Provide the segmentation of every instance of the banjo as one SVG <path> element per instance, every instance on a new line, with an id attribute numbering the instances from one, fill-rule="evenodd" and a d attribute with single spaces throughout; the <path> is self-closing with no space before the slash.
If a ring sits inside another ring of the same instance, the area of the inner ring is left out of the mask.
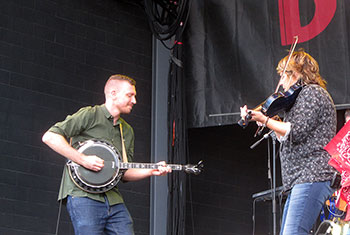
<path id="1" fill-rule="evenodd" d="M 72 161 L 67 161 L 68 170 L 70 177 L 76 186 L 85 191 L 91 193 L 102 193 L 108 191 L 117 185 L 117 184 L 127 169 L 157 169 L 161 165 L 149 163 L 122 162 L 120 155 L 115 147 L 105 142 L 92 140 L 89 140 L 82 143 L 78 149 L 78 151 L 86 155 L 95 155 L 104 160 L 104 166 L 101 170 L 97 172 L 87 169 Z M 201 160 L 197 165 L 190 165 L 168 164 L 166 165 L 175 171 L 183 171 L 187 173 L 198 175 L 203 170 L 203 164 Z"/>

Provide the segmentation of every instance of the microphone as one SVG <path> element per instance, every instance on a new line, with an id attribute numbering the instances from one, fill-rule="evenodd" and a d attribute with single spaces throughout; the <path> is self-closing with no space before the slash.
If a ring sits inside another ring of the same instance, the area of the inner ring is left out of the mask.
<path id="1" fill-rule="evenodd" d="M 274 130 L 270 130 L 268 133 L 264 134 L 263 138 L 267 139 L 273 131 Z"/>

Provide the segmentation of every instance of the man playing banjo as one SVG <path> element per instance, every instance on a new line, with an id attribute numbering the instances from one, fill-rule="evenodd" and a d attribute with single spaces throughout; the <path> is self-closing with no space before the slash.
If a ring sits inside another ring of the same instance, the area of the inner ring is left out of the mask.
<path id="1" fill-rule="evenodd" d="M 69 160 L 86 169 L 96 172 L 101 172 L 106 163 L 103 159 L 96 155 L 85 154 L 78 150 L 80 143 L 93 140 L 98 141 L 104 141 L 111 145 L 124 155 L 124 161 L 132 161 L 134 150 L 134 133 L 132 127 L 124 120 L 119 116 L 122 114 L 129 114 L 136 103 L 136 82 L 130 77 L 123 75 L 113 75 L 108 80 L 105 85 L 104 91 L 105 95 L 105 103 L 101 105 L 90 106 L 82 108 L 77 112 L 71 115 L 67 116 L 65 120 L 57 123 L 48 130 L 42 137 L 42 141 L 55 151 Z M 115 185 L 108 191 L 100 193 L 99 192 L 93 193 L 85 190 L 74 182 L 66 167 L 63 175 L 59 195 L 59 200 L 67 199 L 67 208 L 74 228 L 75 234 L 124 234 L 122 235 L 134 234 L 132 219 L 124 203 L 122 196 Z M 156 169 L 127 169 L 121 176 L 123 181 L 137 181 L 152 176 L 160 176 L 171 172 L 171 168 L 167 167 L 165 162 L 159 162 L 160 166 Z"/>

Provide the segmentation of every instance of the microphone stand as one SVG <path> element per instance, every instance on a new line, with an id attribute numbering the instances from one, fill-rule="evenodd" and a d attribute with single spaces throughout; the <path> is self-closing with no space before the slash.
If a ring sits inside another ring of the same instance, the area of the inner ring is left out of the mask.
<path id="1" fill-rule="evenodd" d="M 259 143 L 260 145 L 260 141 L 261 143 L 264 139 L 268 139 L 269 137 L 273 132 L 271 129 L 268 133 L 264 134 L 264 136 L 252 145 L 250 146 L 250 150 L 251 149 L 255 148 Z"/>
<path id="2" fill-rule="evenodd" d="M 265 139 L 267 139 L 271 136 L 273 147 L 272 155 L 273 159 L 273 165 L 272 184 L 272 205 L 273 225 L 273 235 L 276 235 L 277 228 L 276 221 L 276 177 L 276 140 L 277 138 L 275 134 L 271 129 L 268 133 L 264 134 L 264 136 L 252 145 L 249 147 L 252 149 L 256 147 L 261 142 Z M 269 169 L 270 169 L 270 164 L 268 165 Z M 270 154 L 268 154 L 269 156 L 269 160 L 270 158 Z"/>

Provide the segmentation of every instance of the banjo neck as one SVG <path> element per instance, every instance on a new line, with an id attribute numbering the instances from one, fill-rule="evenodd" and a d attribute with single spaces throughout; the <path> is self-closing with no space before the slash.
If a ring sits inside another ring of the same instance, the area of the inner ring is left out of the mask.
<path id="1" fill-rule="evenodd" d="M 122 169 L 157 169 L 162 165 L 151 163 L 137 163 L 133 162 L 127 163 L 123 162 L 119 162 L 119 168 Z M 170 169 L 180 171 L 185 170 L 185 166 L 177 164 L 166 164 L 166 166 L 172 168 Z"/>
<path id="2" fill-rule="evenodd" d="M 185 171 L 186 173 L 198 175 L 201 172 L 203 168 L 203 162 L 201 161 L 195 165 L 187 164 L 188 165 L 172 164 L 166 164 L 166 166 L 171 168 L 172 170 L 177 171 Z M 132 162 L 128 163 L 124 162 L 119 162 L 119 169 L 125 169 L 123 170 L 130 169 L 158 169 L 161 165 L 153 163 L 138 163 Z"/>

